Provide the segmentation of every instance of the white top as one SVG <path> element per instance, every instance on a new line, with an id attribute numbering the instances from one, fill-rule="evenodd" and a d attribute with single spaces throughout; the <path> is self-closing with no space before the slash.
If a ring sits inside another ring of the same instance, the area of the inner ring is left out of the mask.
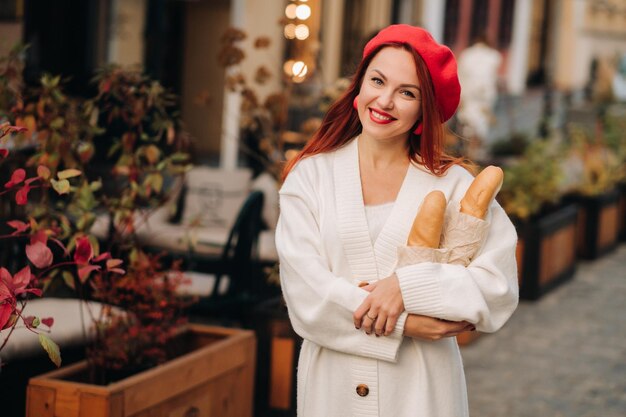
<path id="1" fill-rule="evenodd" d="M 276 231 L 276 246 L 280 261 L 281 286 L 293 328 L 304 339 L 299 356 L 297 383 L 298 417 L 336 416 L 363 417 L 465 417 L 469 414 L 464 373 L 460 352 L 455 338 L 428 341 L 403 336 L 403 329 L 408 312 L 455 321 L 467 320 L 475 325 L 478 331 L 495 332 L 506 322 L 518 305 L 518 287 L 515 254 L 517 236 L 513 226 L 497 202 L 492 203 L 486 219 L 489 229 L 483 245 L 468 266 L 430 262 L 398 267 L 398 248 L 404 247 L 415 216 L 426 194 L 435 189 L 441 190 L 450 204 L 458 204 L 473 179 L 465 169 L 457 166 L 450 168 L 445 176 L 437 177 L 415 165 L 410 166 L 390 214 L 373 245 L 371 241 L 361 187 L 358 160 L 358 140 L 354 140 L 336 151 L 306 158 L 298 163 L 285 180 L 280 191 L 280 216 Z M 370 293 L 357 285 L 362 281 L 368 282 L 387 277 L 396 272 L 405 307 L 391 336 L 376 337 L 354 328 L 353 313 Z M 360 397 L 355 390 L 360 383 L 369 386 L 368 396 Z"/>
<path id="2" fill-rule="evenodd" d="M 385 203 L 376 205 L 366 205 L 365 210 L 370 236 L 373 245 L 376 241 L 376 240 L 387 220 L 394 206 L 394 202 Z"/>

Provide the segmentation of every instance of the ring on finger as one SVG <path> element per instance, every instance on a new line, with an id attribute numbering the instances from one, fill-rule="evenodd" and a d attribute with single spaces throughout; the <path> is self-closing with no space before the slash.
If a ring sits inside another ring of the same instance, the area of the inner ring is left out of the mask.
<path id="1" fill-rule="evenodd" d="M 370 314 L 366 313 L 366 317 L 373 321 L 375 321 L 377 317 L 372 317 L 368 315 Z"/>

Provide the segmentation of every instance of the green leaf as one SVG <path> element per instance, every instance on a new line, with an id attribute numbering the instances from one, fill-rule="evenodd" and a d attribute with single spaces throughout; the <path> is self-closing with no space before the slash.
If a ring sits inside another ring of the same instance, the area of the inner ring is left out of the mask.
<path id="1" fill-rule="evenodd" d="M 68 180 L 67 179 L 63 179 L 59 181 L 54 180 L 56 179 L 51 179 L 51 183 L 55 191 L 59 194 L 66 194 L 70 192 L 70 184 Z"/>
<path id="2" fill-rule="evenodd" d="M 50 127 L 53 129 L 58 130 L 62 128 L 64 124 L 65 120 L 61 117 L 57 117 L 50 123 Z"/>
<path id="3" fill-rule="evenodd" d="M 180 152 L 179 152 L 172 154 L 170 157 L 173 162 L 184 162 L 188 160 L 189 159 L 189 155 L 186 153 Z"/>
<path id="4" fill-rule="evenodd" d="M 82 174 L 83 173 L 79 170 L 75 169 L 67 169 L 57 173 L 58 178 L 61 180 L 78 176 Z"/>
<path id="5" fill-rule="evenodd" d="M 157 173 L 158 174 L 152 174 L 151 176 L 153 177 L 151 182 L 152 186 L 156 193 L 161 193 L 163 186 L 163 181 L 164 183 L 163 177 L 162 175 Z"/>
<path id="6" fill-rule="evenodd" d="M 53 341 L 46 335 L 39 333 L 39 339 L 40 343 L 46 352 L 47 352 L 50 359 L 58 368 L 61 364 L 61 357 L 59 348 L 57 344 Z"/>
<path id="7" fill-rule="evenodd" d="M 102 182 L 99 180 L 95 180 L 97 181 L 92 181 L 89 185 L 90 188 L 92 192 L 94 192 L 99 191 L 102 187 Z"/>
<path id="8" fill-rule="evenodd" d="M 88 238 L 93 250 L 96 255 L 100 253 L 100 249 L 98 240 L 95 236 L 91 235 L 88 235 Z"/>
<path id="9" fill-rule="evenodd" d="M 75 285 L 74 275 L 68 271 L 63 271 L 62 274 L 63 280 L 67 286 L 71 288 L 72 290 L 76 290 Z"/>
<path id="10" fill-rule="evenodd" d="M 113 144 L 109 149 L 107 153 L 107 157 L 111 157 L 114 154 L 120 150 L 121 146 L 121 142 L 118 140 L 113 143 Z"/>

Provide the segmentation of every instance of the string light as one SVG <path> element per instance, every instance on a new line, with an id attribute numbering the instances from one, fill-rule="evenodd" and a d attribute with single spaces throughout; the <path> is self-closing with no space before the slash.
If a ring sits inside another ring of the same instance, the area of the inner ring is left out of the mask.
<path id="1" fill-rule="evenodd" d="M 302 22 L 310 18 L 312 14 L 311 7 L 307 4 L 307 0 L 292 0 L 285 8 L 285 15 L 287 19 L 293 21 L 284 25 L 284 36 L 291 40 L 295 39 L 303 41 L 309 38 L 310 34 L 310 30 L 309 26 L 303 23 L 299 23 L 298 21 Z M 290 77 L 293 82 L 300 83 L 305 81 L 310 68 L 301 60 L 288 59 L 283 65 L 283 70 L 286 76 Z"/>
<path id="2" fill-rule="evenodd" d="M 284 63 L 283 68 L 285 74 L 291 77 L 293 74 L 293 68 L 295 61 L 293 60 L 289 60 Z"/>
<path id="3" fill-rule="evenodd" d="M 296 4 L 292 3 L 288 5 L 287 5 L 285 10 L 285 14 L 288 19 L 294 19 L 297 17 L 297 13 L 296 11 L 298 7 Z"/>
<path id="4" fill-rule="evenodd" d="M 295 13 L 297 18 L 301 20 L 305 20 L 309 18 L 311 14 L 311 9 L 308 5 L 302 4 L 301 4 L 296 7 Z"/>
<path id="5" fill-rule="evenodd" d="M 309 36 L 309 29 L 307 25 L 303 24 L 300 24 L 295 27 L 295 37 L 300 40 L 304 40 L 308 38 Z"/>
<path id="6" fill-rule="evenodd" d="M 291 23 L 285 26 L 284 31 L 284 36 L 288 39 L 292 39 L 296 38 L 297 28 L 295 24 Z"/>

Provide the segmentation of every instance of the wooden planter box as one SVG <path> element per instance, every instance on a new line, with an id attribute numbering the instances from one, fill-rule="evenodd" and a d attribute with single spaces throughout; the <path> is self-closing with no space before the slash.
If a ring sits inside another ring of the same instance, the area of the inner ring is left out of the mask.
<path id="1" fill-rule="evenodd" d="M 252 331 L 207 326 L 191 325 L 183 334 L 193 347 L 190 352 L 173 359 L 165 364 L 137 374 L 106 386 L 100 386 L 74 381 L 87 371 L 86 361 L 80 362 L 31 379 L 28 386 L 26 410 L 26 417 L 203 417 L 214 416 L 252 417 L 253 384 L 255 361 L 255 337 Z"/>
<path id="2" fill-rule="evenodd" d="M 579 205 L 580 209 L 578 216 L 577 241 L 577 253 L 581 258 L 590 259 L 594 259 L 607 253 L 616 247 L 618 242 L 619 220 L 619 200 L 620 196 L 617 190 L 608 193 L 592 197 L 581 196 L 573 197 L 573 200 Z"/>
<path id="3" fill-rule="evenodd" d="M 276 297 L 261 304 L 255 309 L 252 319 L 252 325 L 257 332 L 258 344 L 257 356 L 258 360 L 258 366 L 256 380 L 255 415 L 261 417 L 296 417 L 296 371 L 302 340 L 294 331 L 289 320 L 287 310 L 282 297 Z"/>
<path id="4" fill-rule="evenodd" d="M 520 299 L 535 300 L 548 291 L 573 276 L 576 266 L 576 226 L 578 207 L 574 204 L 568 204 L 554 212 L 533 220 L 517 224 L 519 238 L 517 250 L 518 272 L 518 277 L 520 285 Z"/>

